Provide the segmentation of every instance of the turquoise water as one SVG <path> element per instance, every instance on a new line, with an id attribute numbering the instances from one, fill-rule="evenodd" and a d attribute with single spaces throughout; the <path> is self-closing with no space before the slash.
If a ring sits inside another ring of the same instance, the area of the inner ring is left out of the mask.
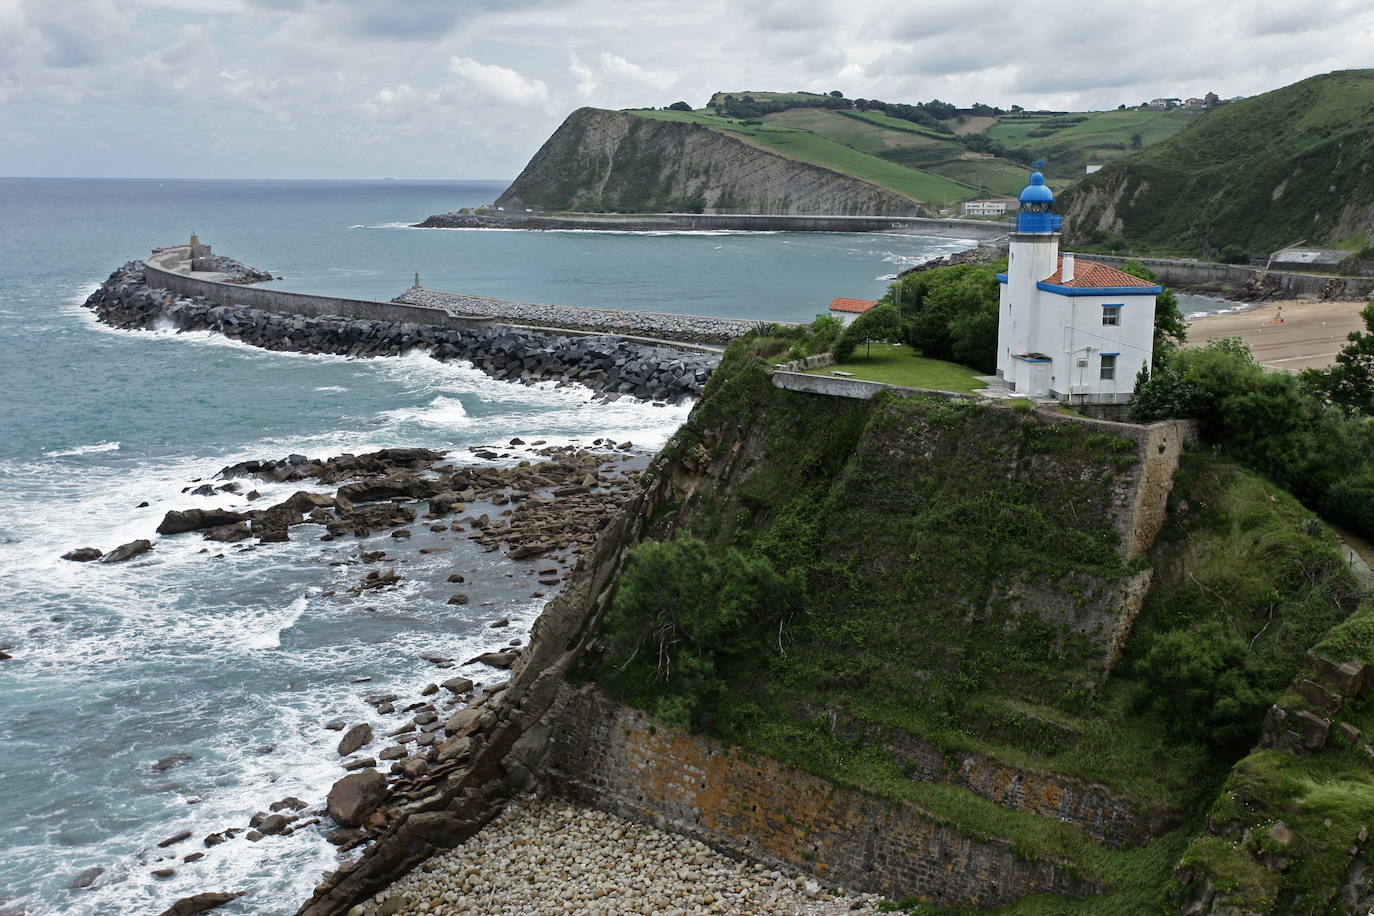
<path id="1" fill-rule="evenodd" d="M 362 701 L 367 693 L 413 694 L 440 674 L 416 657 L 426 651 L 462 659 L 494 646 L 484 624 L 503 615 L 515 623 L 502 639 L 524 634 L 542 604 L 499 555 L 476 552 L 458 535 L 417 533 L 404 548 L 382 536 L 361 543 L 402 558 L 403 588 L 351 601 L 323 594 L 359 582 L 367 568 L 345 565 L 358 541 L 317 542 L 318 529 L 293 528 L 293 541 L 242 552 L 187 535 L 160 539 L 151 555 L 120 566 L 60 561 L 68 549 L 149 538 L 167 508 L 240 504 L 231 495 L 208 500 L 181 492 L 228 463 L 298 452 L 318 457 L 403 444 L 455 449 L 517 437 L 561 443 L 605 436 L 655 450 L 685 417 L 686 408 L 593 404 L 585 391 L 525 388 L 496 382 L 462 365 L 441 365 L 421 355 L 365 362 L 258 351 L 204 334 L 123 333 L 96 325 L 78 304 L 116 265 L 197 231 L 219 251 L 282 275 L 285 288 L 386 299 L 408 287 L 416 270 L 429 287 L 535 301 L 796 320 L 809 319 L 835 295 L 876 296 L 900 266 L 966 246 L 958 241 L 893 235 L 540 233 L 401 229 L 435 212 L 491 201 L 504 182 L 0 181 L 0 642 L 16 645 L 0 668 L 0 910 L 20 906 L 32 914 L 157 914 L 179 896 L 206 890 L 248 890 L 226 913 L 289 914 L 337 857 L 316 831 L 203 848 L 200 837 L 236 825 L 285 794 L 316 802 L 340 774 L 328 719 L 379 721 Z M 447 573 L 468 575 L 469 607 L 448 607 Z M 68 890 L 72 877 L 92 865 L 107 869 L 90 890 Z M 160 774 L 150 765 L 175 752 L 192 761 Z M 194 838 L 163 851 L 155 843 L 183 830 Z M 296 488 L 259 486 L 270 505 Z M 420 555 L 425 544 L 450 547 L 451 553 Z M 179 857 L 199 850 L 206 859 L 183 866 Z M 177 869 L 170 879 L 150 874 L 165 865 Z"/>

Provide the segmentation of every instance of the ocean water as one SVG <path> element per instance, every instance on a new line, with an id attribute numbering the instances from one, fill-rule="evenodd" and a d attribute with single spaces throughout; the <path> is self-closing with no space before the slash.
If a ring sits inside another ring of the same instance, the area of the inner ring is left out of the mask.
<path id="1" fill-rule="evenodd" d="M 213 545 L 192 534 L 158 539 L 153 531 L 168 508 L 245 505 L 233 494 L 206 499 L 183 492 L 232 462 L 300 453 L 320 457 L 401 445 L 454 449 L 456 461 L 469 461 L 467 447 L 522 438 L 560 443 L 629 439 L 642 454 L 660 447 L 689 409 L 593 403 L 586 390 L 525 387 L 497 382 L 462 364 L 440 364 L 421 354 L 371 361 L 265 352 L 206 334 L 115 331 L 96 324 L 78 303 L 117 265 L 196 231 L 220 252 L 282 275 L 285 288 L 386 299 L 408 287 L 416 270 L 429 287 L 534 301 L 792 320 L 811 318 L 835 295 L 877 296 L 896 269 L 967 246 L 967 242 L 896 235 L 452 231 L 403 228 L 431 213 L 490 201 L 505 182 L 0 181 L 0 639 L 15 657 L 0 663 L 0 908 L 47 914 L 156 914 L 182 895 L 209 890 L 249 891 L 224 913 L 290 914 L 338 856 L 316 830 L 204 848 L 201 837 L 237 825 L 286 794 L 316 803 L 341 774 L 328 719 L 383 723 L 363 701 L 372 692 L 412 696 L 426 683 L 461 673 L 488 682 L 499 679 L 479 667 L 439 671 L 417 657 L 425 652 L 463 659 L 498 644 L 485 625 L 499 616 L 512 619 L 499 641 L 524 635 L 540 609 L 528 568 L 417 525 L 409 544 L 381 536 L 321 543 L 317 527 L 294 528 L 290 544 Z M 372 568 L 351 563 L 359 546 L 389 551 L 403 577 L 400 589 L 349 600 L 343 592 Z M 75 546 L 110 548 L 141 536 L 156 540 L 152 553 L 122 565 L 76 564 L 58 558 Z M 447 574 L 467 575 L 468 607 L 447 606 Z M 72 878 L 90 866 L 106 869 L 89 890 L 69 890 Z M 269 506 L 298 487 L 255 484 Z M 164 773 L 151 766 L 172 753 L 192 759 Z M 193 837 L 165 850 L 157 842 L 185 830 Z"/>

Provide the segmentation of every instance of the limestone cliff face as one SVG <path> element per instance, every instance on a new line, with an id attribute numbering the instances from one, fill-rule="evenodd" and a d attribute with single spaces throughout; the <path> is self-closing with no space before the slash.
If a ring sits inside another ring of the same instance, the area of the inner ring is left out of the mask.
<path id="1" fill-rule="evenodd" d="M 546 210 L 612 212 L 744 212 L 762 214 L 824 214 L 923 215 L 919 202 L 860 179 L 781 156 L 722 133 L 694 124 L 653 120 L 621 112 L 584 108 L 574 111 L 542 147 L 496 203 L 507 208 L 536 207 Z"/>

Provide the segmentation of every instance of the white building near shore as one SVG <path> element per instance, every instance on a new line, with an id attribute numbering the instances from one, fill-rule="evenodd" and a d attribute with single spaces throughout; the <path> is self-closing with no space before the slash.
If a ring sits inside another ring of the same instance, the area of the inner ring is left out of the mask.
<path id="1" fill-rule="evenodd" d="M 1137 371 L 1151 363 L 1156 297 L 1163 289 L 1109 266 L 1059 253 L 1061 218 L 1053 212 L 1053 194 L 1037 171 L 1019 197 L 1019 211 L 1010 236 L 1009 270 L 997 276 L 1001 284 L 996 374 L 1016 392 L 1034 398 L 1056 399 L 1071 404 L 1121 404 L 1132 399 Z"/>

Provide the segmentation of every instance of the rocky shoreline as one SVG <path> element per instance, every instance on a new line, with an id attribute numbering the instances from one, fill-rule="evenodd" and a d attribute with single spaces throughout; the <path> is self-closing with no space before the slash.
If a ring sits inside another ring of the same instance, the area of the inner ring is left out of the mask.
<path id="1" fill-rule="evenodd" d="M 322 542 L 348 538 L 360 541 L 350 559 L 330 564 L 357 567 L 359 576 L 351 588 L 322 592 L 319 597 L 344 602 L 397 588 L 404 578 L 400 564 L 418 526 L 467 538 L 485 552 L 503 551 L 513 576 L 520 572 L 532 579 L 533 599 L 555 594 L 596 535 L 638 487 L 638 474 L 647 457 L 630 443 L 598 439 L 588 448 L 523 441 L 517 437 L 502 445 L 473 446 L 465 457 L 425 448 L 399 448 L 321 459 L 295 455 L 275 460 L 243 462 L 223 468 L 212 481 L 193 481 L 182 491 L 189 499 L 233 497 L 233 508 L 195 506 L 167 511 L 156 531 L 161 538 L 201 535 L 207 560 L 313 535 Z M 212 881 L 214 848 L 228 843 L 265 842 L 303 830 L 317 830 L 344 854 L 370 843 L 391 824 L 393 807 L 423 799 L 444 776 L 467 761 L 471 732 L 488 702 L 505 688 L 505 673 L 522 655 L 527 634 L 499 616 L 486 622 L 490 648 L 469 659 L 453 658 L 441 650 L 420 654 L 417 663 L 434 668 L 435 677 L 412 697 L 382 692 L 365 697 L 374 714 L 361 721 L 337 719 L 320 723 L 321 737 L 334 731 L 341 775 L 323 800 L 285 796 L 244 819 L 197 838 L 189 830 L 153 839 L 144 865 L 154 877 L 169 878 L 179 869 L 211 867 L 205 880 Z M 150 537 L 105 552 L 91 546 L 71 551 L 63 558 L 76 562 L 128 560 L 155 550 L 158 542 Z M 163 916 L 188 916 L 234 901 L 240 892 L 216 889 L 177 901 Z M 264 509 L 250 507 L 261 498 L 253 483 L 307 487 Z M 448 571 L 449 605 L 469 605 L 469 590 L 482 585 L 455 571 Z M 103 869 L 95 866 L 73 876 L 69 887 L 77 893 L 108 880 Z M 150 764 L 154 773 L 170 772 L 193 758 L 177 752 Z M 459 666 L 483 666 L 490 679 L 443 674 Z M 383 531 L 391 534 L 386 547 L 369 547 L 366 539 Z M 452 548 L 421 547 L 421 554 Z"/>
<path id="2" fill-rule="evenodd" d="M 810 878 L 732 859 L 694 840 L 679 837 L 596 810 L 580 809 L 555 799 L 520 798 L 467 843 L 436 856 L 367 902 L 350 909 L 350 916 L 522 916 L 526 914 L 561 914 L 565 916 L 695 916 L 699 914 L 786 914 L 790 916 L 830 916 L 878 914 L 879 896 L 870 894 L 849 895 Z"/>
<path id="3" fill-rule="evenodd" d="M 441 361 L 464 360 L 496 379 L 530 384 L 549 381 L 561 385 L 580 384 L 605 397 L 629 396 L 658 403 L 677 403 L 698 396 L 719 360 L 717 354 L 629 342 L 610 336 L 571 337 L 501 326 L 478 330 L 465 330 L 402 322 L 387 322 L 340 318 L 291 316 L 179 295 L 149 286 L 141 262 L 134 261 L 116 270 L 84 303 L 104 323 L 120 329 L 152 329 L 171 326 L 179 331 L 208 330 L 264 349 L 358 357 L 396 356 L 420 348 Z"/>

